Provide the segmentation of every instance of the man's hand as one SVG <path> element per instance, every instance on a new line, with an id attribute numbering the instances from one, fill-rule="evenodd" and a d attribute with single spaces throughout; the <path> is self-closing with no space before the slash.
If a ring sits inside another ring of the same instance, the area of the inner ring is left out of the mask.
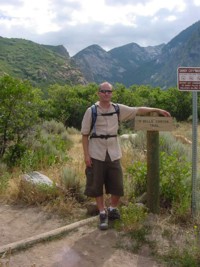
<path id="1" fill-rule="evenodd" d="M 85 163 L 87 167 L 91 167 L 92 165 L 92 161 L 90 156 L 86 156 L 88 157 L 85 157 Z"/>
<path id="2" fill-rule="evenodd" d="M 159 112 L 160 114 L 166 117 L 171 117 L 171 115 L 168 111 L 160 109 Z"/>

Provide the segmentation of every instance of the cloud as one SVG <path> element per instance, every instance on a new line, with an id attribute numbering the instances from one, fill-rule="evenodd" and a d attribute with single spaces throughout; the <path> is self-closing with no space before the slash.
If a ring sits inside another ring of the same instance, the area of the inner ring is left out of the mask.
<path id="1" fill-rule="evenodd" d="M 26 0 L 1 0 L 0 5 L 0 33 L 3 37 L 24 38 L 42 44 L 57 45 L 61 44 L 65 46 L 71 56 L 90 45 L 97 44 L 107 51 L 113 48 L 134 42 L 142 46 L 157 45 L 168 42 L 180 32 L 194 23 L 199 20 L 200 0 L 187 1 L 185 0 L 170 0 L 166 1 L 154 0 L 100 0 L 96 1 L 92 0 L 36 0 L 32 1 Z"/>
<path id="2" fill-rule="evenodd" d="M 23 0 L 1 0 L 1 6 L 5 5 L 7 6 L 11 5 L 9 6 L 16 6 L 23 5 Z"/>

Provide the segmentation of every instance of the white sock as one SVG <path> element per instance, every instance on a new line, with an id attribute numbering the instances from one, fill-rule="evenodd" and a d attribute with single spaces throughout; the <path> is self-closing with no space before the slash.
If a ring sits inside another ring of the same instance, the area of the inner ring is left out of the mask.
<path id="1" fill-rule="evenodd" d="M 109 209 L 111 211 L 117 208 L 115 207 L 110 206 Z"/>
<path id="2" fill-rule="evenodd" d="M 100 214 L 105 214 L 106 213 L 104 209 L 103 211 L 100 211 Z"/>

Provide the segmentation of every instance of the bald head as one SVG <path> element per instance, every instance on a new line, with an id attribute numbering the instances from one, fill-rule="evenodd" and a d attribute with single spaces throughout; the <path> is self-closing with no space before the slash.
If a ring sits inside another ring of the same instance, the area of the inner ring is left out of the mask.
<path id="1" fill-rule="evenodd" d="M 99 91 L 102 90 L 112 90 L 112 88 L 113 88 L 111 84 L 107 82 L 104 82 L 100 84 L 98 89 Z"/>

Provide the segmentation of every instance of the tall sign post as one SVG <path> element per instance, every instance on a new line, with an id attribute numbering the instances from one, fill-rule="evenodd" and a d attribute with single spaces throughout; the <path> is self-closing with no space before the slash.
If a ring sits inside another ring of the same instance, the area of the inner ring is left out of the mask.
<path id="1" fill-rule="evenodd" d="M 150 212 L 158 214 L 160 209 L 159 198 L 160 185 L 159 162 L 159 131 L 172 131 L 174 127 L 173 126 L 173 117 L 165 117 L 159 116 L 156 112 L 152 112 L 149 116 L 136 116 L 135 121 L 135 130 L 147 130 L 147 206 Z"/>
<path id="2" fill-rule="evenodd" d="M 200 67 L 179 67 L 177 73 L 177 79 L 178 89 L 181 91 L 191 91 L 192 93 L 193 114 L 192 115 L 192 204 L 191 202 L 192 210 L 192 214 L 195 218 L 196 214 L 196 200 L 197 168 L 197 160 L 198 162 L 197 153 L 198 153 L 197 149 L 198 143 L 197 144 L 198 127 L 198 112 L 197 105 L 198 107 L 197 99 L 198 101 L 197 94 L 197 93 L 200 89 Z"/>

